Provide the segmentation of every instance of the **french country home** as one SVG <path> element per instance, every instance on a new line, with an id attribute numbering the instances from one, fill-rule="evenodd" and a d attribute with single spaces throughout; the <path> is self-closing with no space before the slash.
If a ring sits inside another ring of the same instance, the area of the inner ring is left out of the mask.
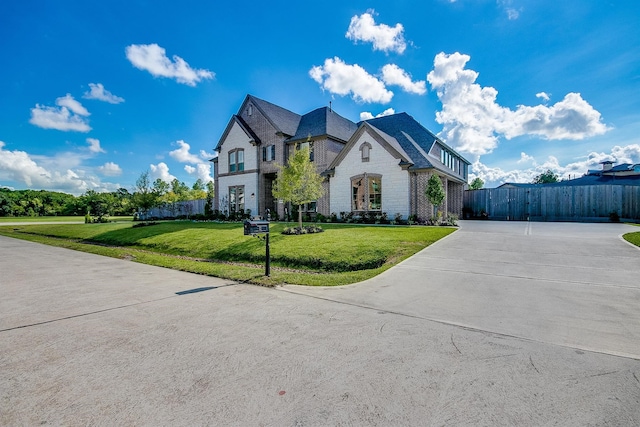
<path id="1" fill-rule="evenodd" d="M 273 183 L 277 176 L 278 165 L 285 165 L 290 153 L 298 147 L 308 145 L 311 151 L 311 158 L 320 174 L 324 176 L 324 196 L 303 208 L 307 213 L 328 216 L 332 214 L 349 213 L 356 215 L 385 213 L 390 217 L 401 216 L 405 219 L 411 215 L 421 219 L 429 219 L 433 214 L 433 208 L 424 194 L 430 175 L 438 175 L 447 196 L 438 210 L 444 213 L 462 214 L 464 188 L 467 182 L 470 163 L 407 113 L 400 113 L 355 123 L 339 115 L 329 107 L 323 107 L 301 115 L 248 94 L 237 113 L 231 118 L 215 148 L 218 155 L 212 160 L 214 164 L 215 194 L 214 209 L 227 212 L 250 211 L 252 215 L 266 216 L 267 211 L 281 218 L 292 209 L 272 196 Z"/>

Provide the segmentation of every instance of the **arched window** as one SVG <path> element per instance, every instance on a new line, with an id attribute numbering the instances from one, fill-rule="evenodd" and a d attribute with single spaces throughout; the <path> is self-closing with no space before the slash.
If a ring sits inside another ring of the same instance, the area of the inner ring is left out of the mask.
<path id="1" fill-rule="evenodd" d="M 382 176 L 378 174 L 366 174 L 351 177 L 351 193 L 352 211 L 382 211 Z"/>
<path id="2" fill-rule="evenodd" d="M 361 158 L 363 162 L 368 162 L 370 158 L 370 151 L 372 147 L 368 142 L 363 142 L 360 146 L 359 150 L 361 151 Z"/>

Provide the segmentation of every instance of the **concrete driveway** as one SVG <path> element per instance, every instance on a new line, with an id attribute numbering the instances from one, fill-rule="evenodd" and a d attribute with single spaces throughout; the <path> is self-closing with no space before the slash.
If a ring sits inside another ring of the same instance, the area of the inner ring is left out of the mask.
<path id="1" fill-rule="evenodd" d="M 330 289 L 285 287 L 275 290 L 241 284 L 0 237 L 0 425 L 421 425 L 640 425 L 640 361 L 638 357 L 638 314 L 640 251 L 621 241 L 617 235 L 634 228 L 612 224 L 545 224 L 464 222 L 460 230 L 386 273 L 365 283 Z"/>
<path id="2" fill-rule="evenodd" d="M 286 287 L 287 291 L 316 296 L 357 305 L 383 309 L 449 324 L 579 349 L 640 359 L 640 250 L 622 239 L 620 235 L 640 228 L 621 224 L 546 223 L 514 222 L 463 221 L 459 231 L 440 241 L 396 267 L 366 282 L 339 288 L 314 288 Z"/>

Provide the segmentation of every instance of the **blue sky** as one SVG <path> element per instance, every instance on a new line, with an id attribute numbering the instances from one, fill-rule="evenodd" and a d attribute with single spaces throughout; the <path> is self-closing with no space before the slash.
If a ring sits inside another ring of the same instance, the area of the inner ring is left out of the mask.
<path id="1" fill-rule="evenodd" d="M 214 174 L 208 161 L 228 121 L 248 93 L 302 114 L 332 102 L 333 110 L 354 121 L 391 112 L 407 112 L 473 162 L 472 178 L 479 175 L 489 187 L 508 181 L 527 182 L 549 167 L 564 177 L 580 175 L 604 160 L 639 163 L 640 155 L 640 1 L 541 0 L 433 0 L 288 2 L 120 1 L 4 1 L 0 2 L 0 49 L 3 59 L 0 69 L 0 187 L 56 190 L 80 195 L 87 190 L 112 191 L 120 187 L 132 190 L 139 175 L 148 169 L 153 177 L 168 180 L 176 177 L 190 185 L 198 178 L 210 179 Z"/>

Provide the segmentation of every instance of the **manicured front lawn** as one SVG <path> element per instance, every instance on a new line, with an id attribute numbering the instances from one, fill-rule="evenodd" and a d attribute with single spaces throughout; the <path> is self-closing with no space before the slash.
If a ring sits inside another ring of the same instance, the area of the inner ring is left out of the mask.
<path id="1" fill-rule="evenodd" d="M 262 239 L 243 235 L 242 225 L 237 223 L 212 223 L 171 221 L 144 227 L 133 227 L 132 223 L 85 224 L 56 224 L 0 227 L 0 234 L 60 246 L 208 275 L 266 285 L 273 285 L 282 283 L 312 285 L 341 285 L 364 280 L 378 274 L 455 230 L 447 227 L 397 226 L 390 227 L 334 224 L 323 224 L 324 233 L 295 236 L 280 235 L 286 224 L 276 223 L 271 224 L 270 247 L 272 268 L 270 277 L 264 277 L 265 243 Z"/>

